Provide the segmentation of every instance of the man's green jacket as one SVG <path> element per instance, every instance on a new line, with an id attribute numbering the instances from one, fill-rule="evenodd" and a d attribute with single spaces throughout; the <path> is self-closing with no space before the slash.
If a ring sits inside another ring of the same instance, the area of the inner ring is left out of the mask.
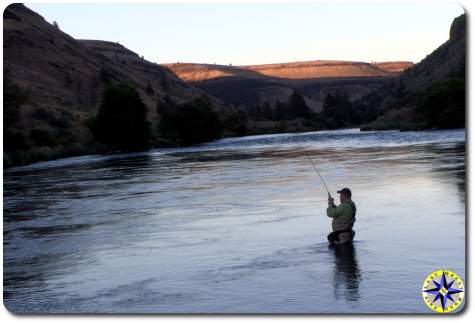
<path id="1" fill-rule="evenodd" d="M 342 203 L 338 206 L 332 205 L 334 206 L 328 206 L 327 211 L 327 216 L 333 218 L 332 225 L 333 230 L 336 231 L 347 230 L 351 230 L 355 221 L 356 221 L 355 217 L 356 211 L 356 206 L 353 201 L 349 200 Z"/>

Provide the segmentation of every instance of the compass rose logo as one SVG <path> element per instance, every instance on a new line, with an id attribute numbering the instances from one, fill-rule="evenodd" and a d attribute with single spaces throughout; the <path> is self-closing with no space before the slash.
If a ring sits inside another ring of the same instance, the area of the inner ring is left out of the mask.
<path id="1" fill-rule="evenodd" d="M 447 313 L 452 311 L 459 307 L 463 300 L 464 296 L 464 286 L 460 277 L 451 271 L 445 270 L 438 270 L 430 274 L 425 280 L 422 289 L 422 295 L 424 300 L 428 307 L 437 312 L 442 313 Z"/>

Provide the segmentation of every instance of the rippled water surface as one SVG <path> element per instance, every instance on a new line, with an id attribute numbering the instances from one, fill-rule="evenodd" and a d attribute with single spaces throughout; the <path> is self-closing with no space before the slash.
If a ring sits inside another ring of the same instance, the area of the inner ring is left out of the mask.
<path id="1" fill-rule="evenodd" d="M 417 132 L 360 132 L 356 130 L 261 136 L 227 139 L 191 148 L 156 150 L 145 153 L 72 158 L 4 170 L 4 302 L 10 310 L 17 312 L 226 312 L 232 313 L 429 312 L 421 297 L 422 282 L 430 272 L 443 268 L 454 271 L 465 279 L 465 133 L 461 130 Z M 307 157 L 315 161 L 331 190 L 349 186 L 358 207 L 355 244 L 345 249 L 330 249 L 326 241 L 331 226 L 326 214 L 326 193 Z"/>

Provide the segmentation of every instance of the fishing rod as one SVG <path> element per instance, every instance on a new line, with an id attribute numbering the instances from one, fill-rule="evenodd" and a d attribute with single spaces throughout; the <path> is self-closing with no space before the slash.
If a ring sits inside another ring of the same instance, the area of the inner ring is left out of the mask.
<path id="1" fill-rule="evenodd" d="M 306 156 L 311 163 L 316 172 L 320 178 L 329 196 L 330 198 L 331 196 L 330 192 L 325 182 L 318 169 L 315 165 L 313 161 L 310 157 L 306 155 Z"/>
<path id="2" fill-rule="evenodd" d="M 318 175 L 324 186 L 327 192 L 329 197 L 331 198 L 332 197 L 330 192 L 321 174 L 313 161 L 309 156 L 304 154 L 310 162 L 312 165 L 314 169 Z M 300 147 L 302 148 L 298 142 L 297 142 Z"/>

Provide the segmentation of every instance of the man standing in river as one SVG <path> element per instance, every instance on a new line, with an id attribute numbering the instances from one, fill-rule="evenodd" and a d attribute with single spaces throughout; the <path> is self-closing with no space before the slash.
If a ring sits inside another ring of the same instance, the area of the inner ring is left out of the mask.
<path id="1" fill-rule="evenodd" d="M 328 201 L 327 216 L 333 218 L 332 225 L 333 232 L 328 235 L 329 243 L 337 245 L 344 244 L 352 241 L 354 237 L 355 233 L 352 229 L 355 221 L 356 209 L 356 205 L 351 199 L 352 194 L 350 188 L 344 188 L 336 193 L 340 193 L 340 206 L 335 206 L 333 197 L 329 196 Z"/>

